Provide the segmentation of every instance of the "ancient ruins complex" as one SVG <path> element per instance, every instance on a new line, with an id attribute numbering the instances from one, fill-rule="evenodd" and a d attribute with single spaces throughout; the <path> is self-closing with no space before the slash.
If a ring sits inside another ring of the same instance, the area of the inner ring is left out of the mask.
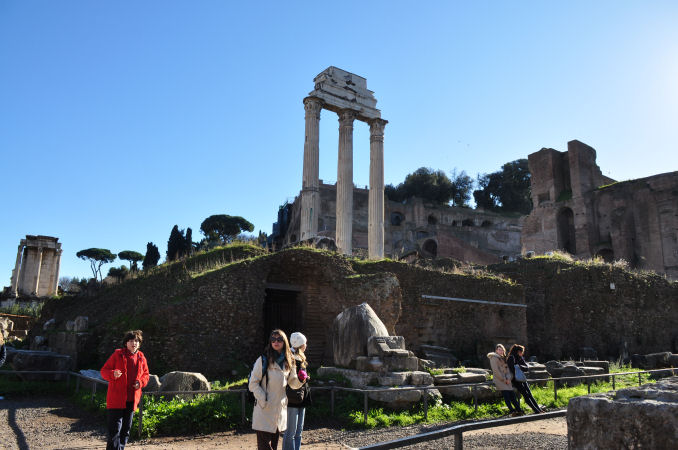
<path id="1" fill-rule="evenodd" d="M 12 273 L 10 292 L 14 297 L 22 295 L 44 297 L 56 294 L 59 275 L 60 260 L 62 251 L 58 238 L 46 236 L 37 236 L 27 235 L 25 239 L 21 240 L 18 249 L 15 268 Z"/>
<path id="2" fill-rule="evenodd" d="M 376 107 L 377 100 L 367 88 L 366 79 L 334 67 L 330 67 L 314 78 L 315 88 L 304 100 L 305 110 L 305 133 L 301 209 L 300 240 L 314 239 L 318 232 L 318 212 L 320 208 L 319 183 L 319 122 L 321 108 L 336 112 L 339 116 L 339 141 L 336 198 L 336 242 L 339 252 L 348 255 L 352 255 L 353 195 L 353 121 L 357 119 L 367 122 L 370 126 L 370 177 L 368 241 L 369 257 L 373 259 L 383 258 L 384 200 L 383 139 L 386 120 L 381 119 L 381 113 Z"/>
<path id="3" fill-rule="evenodd" d="M 633 267 L 647 269 L 666 274 L 671 278 L 678 279 L 678 171 L 618 183 L 602 174 L 596 163 L 596 151 L 589 146 L 576 140 L 568 142 L 568 152 L 560 152 L 553 149 L 543 149 L 528 156 L 531 179 L 533 210 L 525 220 L 522 235 L 523 250 L 541 253 L 559 248 L 581 258 L 600 256 L 609 262 L 619 259 L 627 260 Z"/>

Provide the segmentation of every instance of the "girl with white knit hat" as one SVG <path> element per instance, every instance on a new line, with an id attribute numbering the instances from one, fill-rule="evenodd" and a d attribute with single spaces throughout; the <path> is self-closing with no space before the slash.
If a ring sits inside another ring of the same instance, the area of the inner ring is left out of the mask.
<path id="1" fill-rule="evenodd" d="M 283 450 L 299 450 L 300 446 L 305 414 L 305 408 L 311 403 L 310 394 L 310 389 L 307 381 L 298 389 L 293 389 L 288 386 L 287 391 L 288 406 L 287 409 L 287 428 L 283 437 Z M 307 338 L 301 332 L 293 332 L 290 337 L 290 344 L 297 367 L 299 380 L 303 382 L 308 380 L 309 378 L 305 370 L 308 364 L 304 353 L 307 347 Z"/>

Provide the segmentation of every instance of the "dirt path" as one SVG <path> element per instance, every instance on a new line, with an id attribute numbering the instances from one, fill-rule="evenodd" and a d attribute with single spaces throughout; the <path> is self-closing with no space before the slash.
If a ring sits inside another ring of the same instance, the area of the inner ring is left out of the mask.
<path id="1" fill-rule="evenodd" d="M 36 399 L 10 399 L 0 400 L 0 448 L 25 450 L 34 449 L 100 449 L 105 447 L 105 425 L 101 416 L 93 416 L 74 405 L 66 398 L 52 397 Z M 551 442 L 557 437 L 557 442 L 566 442 L 567 430 L 565 418 L 557 418 L 464 433 L 465 448 L 521 448 L 519 437 L 531 436 L 532 448 L 554 448 L 552 444 L 545 446 L 537 442 Z M 362 431 L 348 431 L 329 428 L 311 428 L 304 430 L 303 448 L 311 450 L 344 450 L 378 442 L 416 434 L 439 426 L 419 425 L 405 428 L 396 428 Z M 197 450 L 226 449 L 242 450 L 256 448 L 256 437 L 253 432 L 240 430 L 217 433 L 205 436 L 177 437 L 163 437 L 128 443 L 126 448 L 155 450 L 166 449 Z M 415 446 L 415 448 L 452 448 L 448 440 Z"/>

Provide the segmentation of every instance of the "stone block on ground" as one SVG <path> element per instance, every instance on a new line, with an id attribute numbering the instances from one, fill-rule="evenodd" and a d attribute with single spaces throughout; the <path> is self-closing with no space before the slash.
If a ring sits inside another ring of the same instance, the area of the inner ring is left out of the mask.
<path id="1" fill-rule="evenodd" d="M 378 376 L 377 379 L 380 386 L 402 386 L 406 384 L 408 380 L 410 372 L 389 372 Z"/>
<path id="2" fill-rule="evenodd" d="M 363 372 L 380 372 L 384 370 L 384 363 L 381 359 L 377 357 L 360 356 L 355 359 L 355 370 Z"/>
<path id="3" fill-rule="evenodd" d="M 162 383 L 160 382 L 160 378 L 156 375 L 151 374 L 149 377 L 149 380 L 147 384 L 143 389 L 143 391 L 160 391 L 161 389 Z"/>
<path id="4" fill-rule="evenodd" d="M 16 350 L 12 358 L 11 367 L 17 371 L 67 371 L 72 370 L 72 358 L 68 356 L 49 351 L 23 350 Z M 20 374 L 19 376 L 24 380 L 28 381 L 43 380 L 65 380 L 67 375 L 57 374 Z"/>
<path id="5" fill-rule="evenodd" d="M 161 387 L 161 392 L 182 391 L 193 391 L 210 390 L 210 385 L 205 376 L 200 373 L 192 372 L 172 371 L 160 377 Z M 189 394 L 182 394 L 181 397 L 186 398 L 192 398 L 193 396 Z"/>
<path id="6" fill-rule="evenodd" d="M 423 391 L 419 390 L 399 390 L 395 388 L 392 390 L 377 392 L 372 392 L 368 393 L 368 397 L 372 400 L 380 402 L 391 408 L 408 408 L 419 402 L 422 399 Z M 382 388 L 368 387 L 365 388 L 369 390 L 384 389 Z M 403 387 L 412 387 L 410 386 L 400 386 Z"/>
<path id="7" fill-rule="evenodd" d="M 73 331 L 78 332 L 83 332 L 88 330 L 89 325 L 88 317 L 86 316 L 79 316 L 75 318 Z"/>
<path id="8" fill-rule="evenodd" d="M 330 333 L 334 358 L 334 364 L 339 367 L 349 367 L 352 362 L 359 356 L 367 356 L 367 345 L 368 339 L 372 336 L 388 336 L 389 334 L 386 327 L 373 309 L 366 302 L 362 304 L 352 307 L 346 309 L 335 318 Z"/>
<path id="9" fill-rule="evenodd" d="M 335 375 L 340 375 L 349 380 L 351 387 L 358 388 L 363 388 L 377 382 L 378 373 L 374 372 L 364 372 L 350 369 L 335 367 L 320 367 L 317 371 L 318 376 L 325 377 L 329 377 Z"/>
<path id="10" fill-rule="evenodd" d="M 455 367 L 459 359 L 453 354 L 451 349 L 443 347 L 426 345 L 421 345 L 420 348 L 424 359 L 431 361 L 436 365 L 434 366 L 440 368 L 449 367 Z"/>
<path id="11" fill-rule="evenodd" d="M 610 362 L 608 361 L 602 361 L 586 360 L 584 361 L 575 363 L 579 366 L 593 367 L 597 367 L 602 368 L 606 371 L 603 373 L 609 373 Z"/>
<path id="12" fill-rule="evenodd" d="M 405 347 L 405 339 L 401 336 L 370 336 L 367 341 L 367 356 L 380 356 L 403 355 L 407 356 L 408 352 Z"/>
<path id="13" fill-rule="evenodd" d="M 433 377 L 427 372 L 421 371 L 413 371 L 410 376 L 410 383 L 413 385 L 430 385 L 434 383 Z"/>
<path id="14" fill-rule="evenodd" d="M 671 352 L 661 352 L 659 353 L 655 353 L 643 355 L 635 354 L 631 358 L 631 363 L 632 367 L 644 370 L 651 370 L 670 367 L 670 362 Z"/>
<path id="15" fill-rule="evenodd" d="M 568 449 L 605 449 L 628 448 L 669 449 L 675 448 L 678 441 L 678 377 L 672 377 L 654 383 L 607 393 L 571 398 L 567 409 Z"/>
<path id="16" fill-rule="evenodd" d="M 468 401 L 474 399 L 474 388 L 475 390 L 475 394 L 479 401 L 492 400 L 499 398 L 501 398 L 501 393 L 488 385 L 480 385 L 472 387 L 468 386 L 453 386 L 443 386 L 437 387 L 440 392 L 446 400 L 463 401 Z"/>
<path id="17" fill-rule="evenodd" d="M 414 371 L 418 370 L 418 358 L 413 356 L 402 355 L 400 356 L 385 356 L 380 359 L 383 361 L 384 366 L 384 370 L 389 371 Z"/>

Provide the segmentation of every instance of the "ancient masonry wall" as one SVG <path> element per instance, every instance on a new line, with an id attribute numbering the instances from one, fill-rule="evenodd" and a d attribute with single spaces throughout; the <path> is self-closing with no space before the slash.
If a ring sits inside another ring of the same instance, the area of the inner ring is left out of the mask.
<path id="1" fill-rule="evenodd" d="M 590 347 L 595 349 L 600 359 L 617 358 L 621 355 L 644 354 L 662 351 L 676 351 L 678 344 L 678 284 L 655 274 L 647 273 L 636 274 L 606 265 L 576 264 L 545 259 L 536 259 L 492 266 L 492 270 L 504 273 L 525 287 L 525 301 L 527 305 L 527 333 L 529 337 L 529 353 L 538 355 L 540 360 L 578 358 L 583 347 Z"/>

